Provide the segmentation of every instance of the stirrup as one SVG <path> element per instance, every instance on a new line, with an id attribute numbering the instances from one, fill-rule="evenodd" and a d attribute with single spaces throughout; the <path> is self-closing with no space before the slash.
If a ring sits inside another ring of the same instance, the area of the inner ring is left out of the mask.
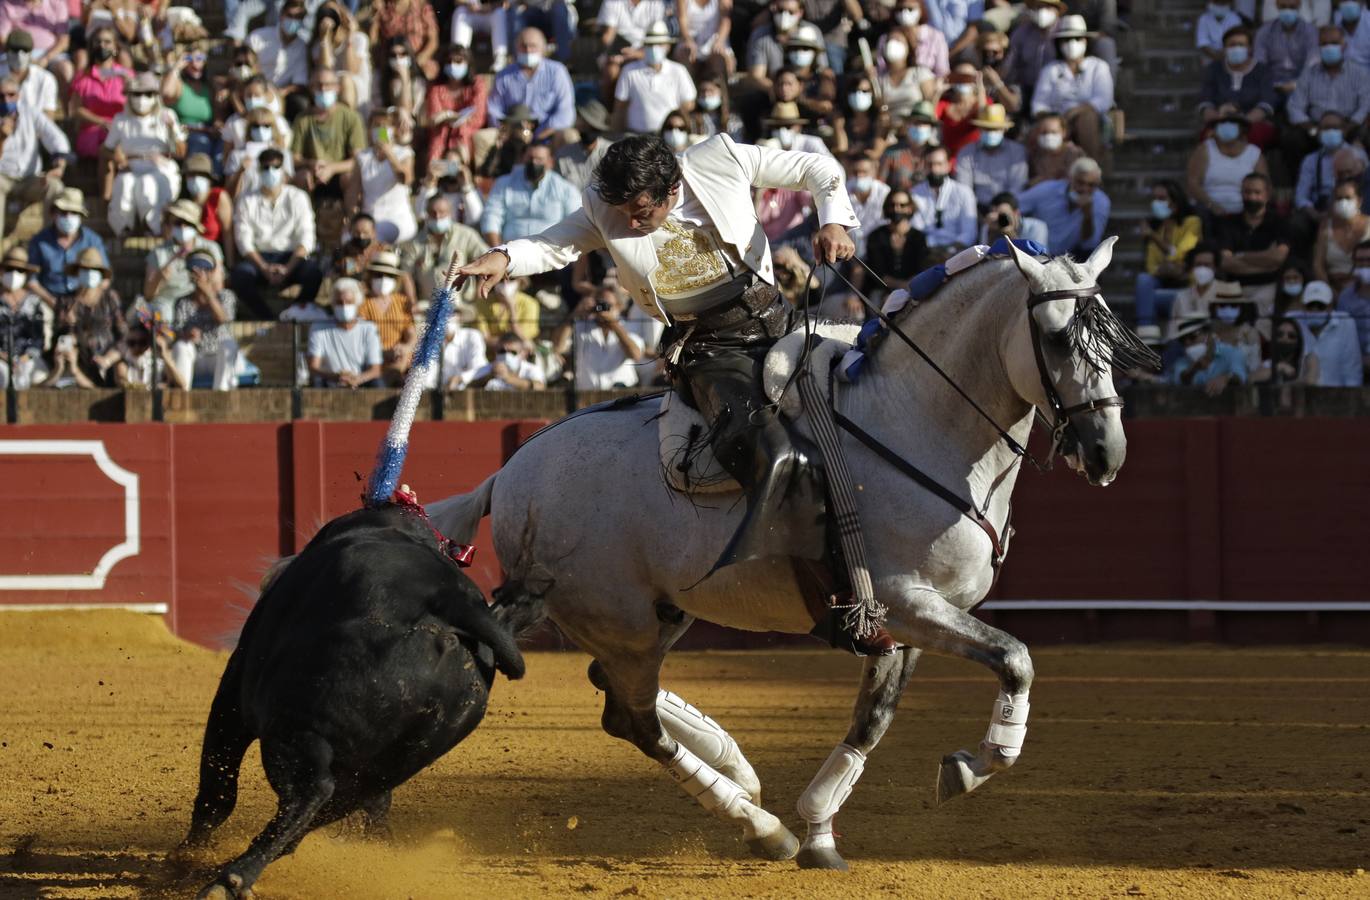
<path id="1" fill-rule="evenodd" d="M 850 589 L 828 595 L 826 613 L 809 634 L 828 642 L 832 647 L 849 652 L 858 657 L 892 655 L 901 646 L 883 626 L 878 627 L 874 633 L 865 637 L 858 637 L 842 625 L 845 614 L 853 606 L 852 593 Z"/>

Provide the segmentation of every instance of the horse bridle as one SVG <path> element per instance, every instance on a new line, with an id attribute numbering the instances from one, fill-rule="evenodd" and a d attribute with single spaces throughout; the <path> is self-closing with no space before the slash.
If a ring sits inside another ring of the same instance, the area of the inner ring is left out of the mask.
<path id="1" fill-rule="evenodd" d="M 1096 284 L 1083 287 L 1040 292 L 1029 291 L 1027 304 L 1034 356 L 1041 382 L 1051 414 L 1050 421 L 1034 403 L 1035 419 L 1047 429 L 1051 437 L 1052 445 L 1046 456 L 1046 464 L 1031 460 L 1041 469 L 1049 468 L 1056 452 L 1066 456 L 1079 449 L 1079 437 L 1070 418 L 1078 414 L 1102 412 L 1110 408 L 1122 408 L 1124 400 L 1117 395 L 1095 398 L 1066 407 L 1049 373 L 1042 349 L 1043 335 L 1033 311 L 1040 305 L 1059 300 L 1072 299 L 1076 301 L 1075 316 L 1079 314 L 1081 304 L 1098 302 L 1100 292 Z"/>

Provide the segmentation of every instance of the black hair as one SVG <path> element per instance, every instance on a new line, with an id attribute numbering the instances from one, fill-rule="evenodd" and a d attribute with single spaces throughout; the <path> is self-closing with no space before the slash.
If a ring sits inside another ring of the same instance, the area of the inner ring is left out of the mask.
<path id="1" fill-rule="evenodd" d="M 279 164 L 283 164 L 284 160 L 284 153 L 279 149 L 272 146 L 262 150 L 258 156 L 257 161 L 259 166 L 264 168 L 274 163 Z"/>
<path id="2" fill-rule="evenodd" d="M 1351 186 L 1355 191 L 1357 196 L 1363 198 L 1364 196 L 1364 190 L 1359 176 L 1349 176 L 1338 179 L 1334 187 L 1334 192 L 1344 186 Z"/>
<path id="3" fill-rule="evenodd" d="M 593 183 L 601 198 L 612 207 L 630 202 L 644 192 L 655 205 L 664 202 L 670 193 L 681 182 L 681 168 L 674 153 L 659 135 L 633 135 L 622 139 L 611 145 L 595 169 Z"/>
<path id="4" fill-rule="evenodd" d="M 1172 208 L 1172 216 L 1177 222 L 1182 221 L 1193 214 L 1192 207 L 1185 192 L 1178 182 L 1173 179 L 1159 179 L 1153 183 L 1153 187 L 1161 187 L 1165 192 Z"/>
<path id="5" fill-rule="evenodd" d="M 1187 252 L 1184 259 L 1186 267 L 1192 269 L 1194 265 L 1194 261 L 1197 256 L 1202 253 L 1208 253 L 1212 255 L 1216 263 L 1219 256 L 1219 251 L 1216 245 L 1210 243 L 1200 242 Z"/>
<path id="6" fill-rule="evenodd" d="M 359 212 L 351 218 L 350 225 L 354 225 L 358 222 L 363 220 L 370 221 L 374 228 L 375 222 L 373 215 L 363 212 Z"/>
<path id="7" fill-rule="evenodd" d="M 1018 199 L 1014 193 L 1007 191 L 1003 191 L 993 196 L 990 201 L 990 207 L 996 207 L 1000 205 L 1007 204 L 1016 212 L 1020 210 Z"/>

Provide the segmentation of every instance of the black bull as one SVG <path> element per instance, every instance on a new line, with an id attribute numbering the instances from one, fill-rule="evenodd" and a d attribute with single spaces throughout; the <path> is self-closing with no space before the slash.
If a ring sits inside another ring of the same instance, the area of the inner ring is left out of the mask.
<path id="1" fill-rule="evenodd" d="M 389 807 L 391 790 L 449 751 L 481 722 L 496 670 L 517 679 L 525 672 L 515 637 L 534 622 L 530 606 L 487 605 L 481 592 L 439 549 L 435 535 L 418 514 L 394 505 L 352 512 L 328 523 L 265 589 L 246 622 L 212 703 L 203 744 L 199 786 L 185 847 L 201 846 L 234 809 L 241 760 L 252 741 L 260 739 L 263 768 L 279 799 L 278 811 L 244 854 L 226 866 L 204 893 L 208 896 L 245 896 L 267 863 L 292 851 L 308 832 L 361 810 L 367 823 L 378 823 Z"/>

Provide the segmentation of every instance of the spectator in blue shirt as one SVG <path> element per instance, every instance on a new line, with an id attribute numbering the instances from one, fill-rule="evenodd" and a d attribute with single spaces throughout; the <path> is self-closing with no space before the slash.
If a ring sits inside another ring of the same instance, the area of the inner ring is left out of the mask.
<path id="1" fill-rule="evenodd" d="M 546 145 L 533 145 L 525 151 L 524 165 L 497 179 L 489 193 L 481 220 L 481 230 L 489 245 L 496 246 L 507 241 L 527 237 L 547 229 L 581 206 L 580 194 L 567 180 L 554 171 L 551 151 Z"/>
<path id="2" fill-rule="evenodd" d="M 1232 383 L 1245 384 L 1247 380 L 1247 367 L 1245 357 L 1241 350 L 1218 340 L 1212 331 L 1210 319 L 1204 318 L 1192 318 L 1182 321 L 1177 328 L 1177 339 L 1181 341 L 1185 353 L 1172 364 L 1166 379 L 1171 384 L 1201 387 L 1208 397 L 1217 397 Z"/>
<path id="3" fill-rule="evenodd" d="M 1370 360 L 1370 241 L 1363 241 L 1354 248 L 1352 277 L 1337 298 L 1336 308 L 1350 316 L 1356 327 L 1361 353 L 1366 360 Z"/>
<path id="4" fill-rule="evenodd" d="M 560 131 L 571 128 L 575 122 L 575 103 L 572 81 L 566 66 L 553 59 L 545 59 L 546 37 L 537 28 L 525 28 L 515 42 L 516 59 L 496 75 L 487 107 L 488 116 L 492 125 L 498 125 L 510 109 L 519 104 L 526 105 L 538 123 L 537 139 L 543 140 Z"/>
<path id="5" fill-rule="evenodd" d="M 1082 157 L 1071 165 L 1068 178 L 1043 181 L 1019 195 L 1021 214 L 1042 220 L 1048 226 L 1048 250 L 1054 255 L 1073 253 L 1082 259 L 1098 245 L 1104 236 L 1111 209 L 1111 199 L 1099 188 L 1102 178 L 1100 167 L 1093 159 Z"/>
<path id="6" fill-rule="evenodd" d="M 1306 284 L 1302 298 L 1302 309 L 1288 312 L 1288 318 L 1295 320 L 1300 326 L 1306 359 L 1310 364 L 1309 383 L 1324 387 L 1361 387 L 1364 382 L 1362 356 L 1355 323 L 1345 312 L 1332 310 L 1334 296 L 1331 286 L 1322 281 L 1311 281 Z"/>
<path id="7" fill-rule="evenodd" d="M 109 264 L 108 255 L 101 236 L 84 224 L 88 214 L 81 189 L 68 187 L 53 202 L 52 222 L 30 240 L 28 251 L 30 261 L 40 267 L 29 282 L 29 288 L 51 306 L 55 306 L 58 298 L 73 294 L 78 288 L 78 276 L 68 273 L 69 267 L 76 262 L 82 251 L 91 247 L 97 248 L 107 268 Z"/>

